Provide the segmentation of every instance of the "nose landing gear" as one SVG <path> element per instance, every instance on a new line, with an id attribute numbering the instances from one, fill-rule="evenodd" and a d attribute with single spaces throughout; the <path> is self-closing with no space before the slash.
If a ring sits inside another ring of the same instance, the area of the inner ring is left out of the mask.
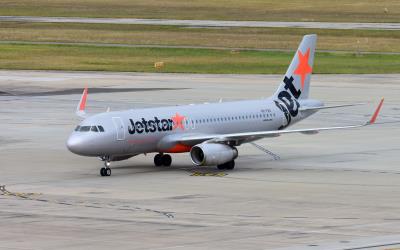
<path id="1" fill-rule="evenodd" d="M 103 176 L 111 176 L 111 172 L 110 165 L 111 165 L 110 158 L 108 157 L 101 157 L 101 159 L 104 163 L 104 168 L 103 166 L 100 170 L 100 175 Z"/>

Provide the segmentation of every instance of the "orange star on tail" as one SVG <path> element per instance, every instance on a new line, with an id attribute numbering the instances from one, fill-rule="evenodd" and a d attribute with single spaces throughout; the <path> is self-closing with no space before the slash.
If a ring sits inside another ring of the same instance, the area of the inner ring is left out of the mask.
<path id="1" fill-rule="evenodd" d="M 308 63 L 310 52 L 310 48 L 308 48 L 304 56 L 299 49 L 298 54 L 299 63 L 295 71 L 294 70 L 294 74 L 299 75 L 301 78 L 301 83 L 302 91 L 304 88 L 304 83 L 306 76 L 312 72 L 312 68 Z"/>

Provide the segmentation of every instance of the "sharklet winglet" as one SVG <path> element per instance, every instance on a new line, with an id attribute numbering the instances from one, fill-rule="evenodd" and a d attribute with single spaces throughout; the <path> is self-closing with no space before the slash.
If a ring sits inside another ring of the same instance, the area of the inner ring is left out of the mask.
<path id="1" fill-rule="evenodd" d="M 366 125 L 370 125 L 374 124 L 379 114 L 383 104 L 384 100 L 384 98 L 382 98 L 379 104 L 371 118 L 367 123 Z"/>
<path id="2" fill-rule="evenodd" d="M 84 90 L 80 100 L 79 106 L 79 110 L 82 111 L 85 109 L 86 103 L 88 93 L 88 89 L 87 86 Z"/>
<path id="3" fill-rule="evenodd" d="M 88 93 L 88 89 L 86 86 L 85 89 L 84 89 L 78 105 L 76 111 L 76 113 L 79 117 L 84 118 L 86 117 L 85 109 L 87 100 Z"/>

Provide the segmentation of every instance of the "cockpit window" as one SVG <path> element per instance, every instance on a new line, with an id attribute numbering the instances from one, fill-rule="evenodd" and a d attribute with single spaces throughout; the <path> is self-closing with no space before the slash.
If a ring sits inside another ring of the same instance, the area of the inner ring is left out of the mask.
<path id="1" fill-rule="evenodd" d="M 98 128 L 100 132 L 104 132 L 104 130 L 103 126 L 98 126 Z"/>
<path id="2" fill-rule="evenodd" d="M 91 127 L 89 126 L 81 126 L 79 131 L 82 132 L 89 132 Z"/>
<path id="3" fill-rule="evenodd" d="M 84 132 L 90 132 L 88 131 L 97 132 L 95 133 L 99 132 L 103 132 L 105 131 L 103 127 L 104 126 L 77 126 L 75 129 L 75 131 Z"/>

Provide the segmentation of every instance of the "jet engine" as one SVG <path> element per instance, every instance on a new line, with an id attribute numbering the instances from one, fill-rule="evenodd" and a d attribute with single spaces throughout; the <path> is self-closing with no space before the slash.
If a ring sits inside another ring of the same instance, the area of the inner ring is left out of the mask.
<path id="1" fill-rule="evenodd" d="M 238 152 L 236 148 L 224 144 L 214 143 L 202 143 L 204 144 L 199 144 L 192 147 L 190 154 L 192 161 L 195 165 L 200 166 L 220 165 L 233 160 L 238 156 Z"/>

